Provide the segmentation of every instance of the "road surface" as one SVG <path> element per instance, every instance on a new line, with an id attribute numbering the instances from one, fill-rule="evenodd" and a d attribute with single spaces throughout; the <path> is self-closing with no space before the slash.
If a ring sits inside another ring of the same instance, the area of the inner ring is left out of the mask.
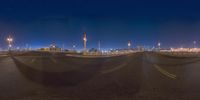
<path id="1" fill-rule="evenodd" d="M 147 52 L 142 53 L 136 53 L 125 55 L 118 56 L 114 57 L 86 58 L 67 56 L 57 56 L 49 54 L 45 54 L 33 55 L 29 54 L 21 55 L 8 56 L 2 55 L 0 57 L 0 99 L 3 100 L 69 100 L 199 100 L 200 98 L 200 80 L 200 58 L 196 57 L 177 57 L 164 55 L 157 53 Z"/>

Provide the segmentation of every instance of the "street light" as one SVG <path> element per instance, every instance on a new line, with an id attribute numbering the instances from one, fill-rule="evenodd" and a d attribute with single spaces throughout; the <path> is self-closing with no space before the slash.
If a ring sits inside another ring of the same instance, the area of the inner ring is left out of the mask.
<path id="1" fill-rule="evenodd" d="M 84 51 L 88 50 L 87 49 L 87 39 L 86 32 L 84 32 L 83 40 L 84 42 Z"/>
<path id="2" fill-rule="evenodd" d="M 75 44 L 71 47 L 73 47 L 73 50 L 75 50 L 76 46 Z"/>
<path id="3" fill-rule="evenodd" d="M 99 40 L 98 45 L 99 52 L 101 49 L 101 42 Z"/>
<path id="4" fill-rule="evenodd" d="M 7 39 L 8 45 L 9 50 L 10 50 L 12 46 L 13 39 L 10 35 Z"/>
<path id="5" fill-rule="evenodd" d="M 159 49 L 160 49 L 161 43 L 159 41 L 158 44 L 157 44 Z"/>
<path id="6" fill-rule="evenodd" d="M 131 45 L 131 41 L 128 41 L 128 49 L 130 49 Z"/>
<path id="7" fill-rule="evenodd" d="M 195 49 L 196 47 L 196 41 L 193 41 L 194 47 Z"/>

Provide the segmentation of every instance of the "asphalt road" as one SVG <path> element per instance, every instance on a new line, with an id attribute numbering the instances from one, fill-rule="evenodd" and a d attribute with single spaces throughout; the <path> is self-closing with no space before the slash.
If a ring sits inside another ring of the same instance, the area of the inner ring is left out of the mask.
<path id="1" fill-rule="evenodd" d="M 48 54 L 27 54 L 10 56 L 0 55 L 0 99 L 3 100 L 199 100 L 200 98 L 200 62 L 200 58 L 196 57 L 177 57 L 155 53 L 149 52 L 142 53 L 136 53 L 114 57 L 98 58 L 71 57 L 59 55 L 59 56 Z"/>

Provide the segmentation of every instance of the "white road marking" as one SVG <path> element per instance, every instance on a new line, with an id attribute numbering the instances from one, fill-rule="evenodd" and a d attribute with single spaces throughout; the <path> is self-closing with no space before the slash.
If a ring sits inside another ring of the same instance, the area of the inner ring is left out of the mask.
<path id="1" fill-rule="evenodd" d="M 57 63 L 56 59 L 55 59 L 51 57 L 52 58 L 50 58 L 52 62 Z"/>
<path id="2" fill-rule="evenodd" d="M 127 65 L 127 63 L 124 63 L 120 65 L 111 69 L 100 72 L 103 74 L 111 73 L 112 72 L 120 69 Z"/>
<path id="3" fill-rule="evenodd" d="M 154 66 L 159 72 L 168 77 L 174 79 L 176 79 L 177 76 L 168 72 L 157 65 L 155 63 Z"/>
<path id="4" fill-rule="evenodd" d="M 31 61 L 31 63 L 34 63 L 36 59 L 37 58 L 33 58 Z"/>

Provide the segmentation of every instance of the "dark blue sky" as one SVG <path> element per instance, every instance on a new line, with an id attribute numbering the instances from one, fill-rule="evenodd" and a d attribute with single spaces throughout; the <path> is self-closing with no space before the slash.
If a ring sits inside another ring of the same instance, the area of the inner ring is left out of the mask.
<path id="1" fill-rule="evenodd" d="M 70 0 L 72 1 L 64 0 L 0 0 L 0 47 L 5 49 L 5 37 L 10 34 L 15 38 L 15 46 L 25 46 L 26 43 L 34 47 L 49 46 L 50 43 L 54 42 L 60 46 L 64 43 L 66 48 L 71 48 L 73 44 L 77 44 L 78 48 L 82 48 L 82 37 L 84 30 L 88 36 L 88 47 L 96 47 L 99 40 L 101 41 L 102 48 L 126 48 L 128 39 L 132 41 L 134 46 L 140 45 L 151 46 L 155 45 L 159 41 L 161 42 L 163 47 L 171 47 L 184 46 L 191 47 L 194 40 L 200 44 L 200 5 L 199 7 L 200 2 L 188 0 L 140 0 L 92 0 Z"/>

